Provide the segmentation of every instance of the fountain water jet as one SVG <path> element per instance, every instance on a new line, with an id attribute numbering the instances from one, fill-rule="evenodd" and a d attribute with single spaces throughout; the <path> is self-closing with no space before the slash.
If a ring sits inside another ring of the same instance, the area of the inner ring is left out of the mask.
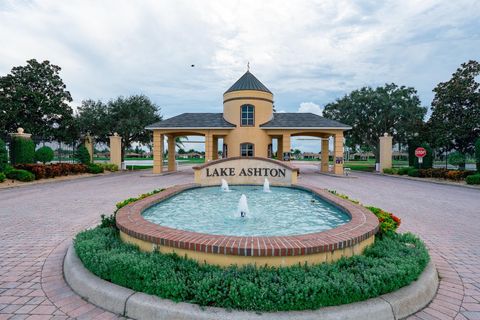
<path id="1" fill-rule="evenodd" d="M 248 213 L 249 215 L 249 210 L 246 196 L 244 195 L 246 194 L 242 194 L 239 201 L 237 209 L 237 215 L 238 215 L 243 218 L 244 216 L 245 218 Z"/>
<path id="2" fill-rule="evenodd" d="M 225 179 L 221 179 L 221 190 L 224 192 L 230 192 L 231 190 L 229 188 L 228 183 Z"/>
<path id="3" fill-rule="evenodd" d="M 263 191 L 266 192 L 271 192 L 270 188 L 270 184 L 267 178 L 265 178 L 263 186 Z"/>

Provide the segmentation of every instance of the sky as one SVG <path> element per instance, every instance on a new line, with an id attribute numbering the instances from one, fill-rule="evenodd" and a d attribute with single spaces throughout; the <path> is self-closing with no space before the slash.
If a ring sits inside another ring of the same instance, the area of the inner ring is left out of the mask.
<path id="1" fill-rule="evenodd" d="M 120 95 L 145 94 L 161 108 L 161 114 L 166 118 L 185 112 L 222 112 L 222 95 L 246 70 L 249 61 L 251 70 L 273 93 L 277 112 L 311 112 L 320 114 L 326 104 L 364 86 L 377 86 L 392 82 L 416 88 L 423 105 L 428 107 L 433 97 L 432 89 L 440 82 L 447 81 L 460 64 L 471 59 L 480 60 L 480 1 L 459 0 L 455 1 L 372 1 L 323 0 L 319 1 L 204 1 L 121 1 L 0 0 L 0 76 L 9 73 L 12 67 L 25 64 L 27 59 L 48 60 L 62 68 L 61 75 L 74 100 L 72 106 L 77 107 L 85 98 L 107 101 Z M 299 140 L 291 143 L 305 151 L 318 151 L 318 141 Z"/>

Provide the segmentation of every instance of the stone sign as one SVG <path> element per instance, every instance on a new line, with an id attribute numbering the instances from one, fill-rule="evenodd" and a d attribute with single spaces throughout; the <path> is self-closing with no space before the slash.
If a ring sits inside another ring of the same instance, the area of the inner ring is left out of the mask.
<path id="1" fill-rule="evenodd" d="M 277 185 L 288 186 L 297 181 L 298 169 L 282 162 L 268 158 L 252 157 L 236 157 L 212 161 L 200 166 L 193 167 L 195 174 L 195 183 L 202 185 L 220 185 L 222 179 L 226 180 L 229 184 L 255 184 L 259 185 L 263 184 L 266 177 L 269 181 L 271 185 Z"/>

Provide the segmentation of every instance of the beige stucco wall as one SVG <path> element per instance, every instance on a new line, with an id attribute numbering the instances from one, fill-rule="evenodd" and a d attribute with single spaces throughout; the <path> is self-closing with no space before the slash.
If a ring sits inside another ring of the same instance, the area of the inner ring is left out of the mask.
<path id="1" fill-rule="evenodd" d="M 231 255 L 208 253 L 165 246 L 158 245 L 132 237 L 127 234 L 120 231 L 120 237 L 124 242 L 133 244 L 138 246 L 141 251 L 148 252 L 157 251 L 163 253 L 175 253 L 182 257 L 187 257 L 201 263 L 205 262 L 209 264 L 218 265 L 225 267 L 233 264 L 240 265 L 255 264 L 259 266 L 267 265 L 272 266 L 288 266 L 307 263 L 310 264 L 316 264 L 336 261 L 343 257 L 349 257 L 361 254 L 366 247 L 374 243 L 374 235 L 361 242 L 353 246 L 333 251 L 307 255 L 291 256 L 271 256 L 267 257 L 253 256 L 245 256 Z"/>
<path id="2" fill-rule="evenodd" d="M 380 159 L 380 172 L 383 172 L 383 169 L 390 168 L 392 168 L 392 143 L 393 137 L 391 136 L 385 135 L 379 138 L 380 152 L 379 151 Z"/>
<path id="3" fill-rule="evenodd" d="M 270 136 L 263 130 L 259 126 L 271 120 L 273 116 L 273 95 L 266 92 L 250 90 L 243 90 L 224 94 L 224 119 L 236 126 L 229 135 L 224 138 L 224 142 L 228 147 L 228 157 L 233 157 L 240 156 L 240 144 L 245 143 L 254 143 L 254 156 L 264 157 L 268 157 L 268 145 L 272 143 Z M 250 104 L 254 106 L 254 126 L 240 126 L 241 105 Z"/>

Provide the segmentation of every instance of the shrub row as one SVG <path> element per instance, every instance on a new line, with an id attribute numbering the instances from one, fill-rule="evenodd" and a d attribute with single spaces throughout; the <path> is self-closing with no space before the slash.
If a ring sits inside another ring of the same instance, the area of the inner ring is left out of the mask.
<path id="1" fill-rule="evenodd" d="M 35 179 L 54 178 L 52 177 L 63 176 L 73 174 L 86 173 L 88 170 L 87 166 L 81 164 L 60 163 L 56 164 L 51 164 L 47 165 L 41 164 L 21 164 L 16 166 L 17 169 L 27 170 L 35 175 Z"/>
<path id="2" fill-rule="evenodd" d="M 298 265 L 287 267 L 278 267 L 232 266 L 225 268 L 204 264 L 172 254 L 150 253 L 140 252 L 137 247 L 123 243 L 119 238 L 117 229 L 97 227 L 78 234 L 74 241 L 75 250 L 86 268 L 103 279 L 124 287 L 176 301 L 184 301 L 206 306 L 211 306 L 234 309 L 266 311 L 306 310 L 361 301 L 399 289 L 417 279 L 429 261 L 428 253 L 423 243 L 417 238 L 410 234 L 393 235 L 377 239 L 373 245 L 365 249 L 364 254 L 348 258 L 343 258 L 333 263 L 326 263 L 314 265 Z"/>
<path id="3" fill-rule="evenodd" d="M 6 172 L 6 174 L 7 178 L 20 181 L 27 182 L 35 180 L 35 175 L 29 171 L 20 169 L 11 169 Z"/>
<path id="4" fill-rule="evenodd" d="M 466 177 L 475 173 L 475 171 L 461 170 L 450 170 L 442 168 L 417 169 L 409 167 L 405 167 L 401 168 L 397 168 L 385 169 L 382 171 L 386 174 L 394 174 L 403 175 L 407 174 L 412 177 L 431 178 L 447 179 L 449 180 L 460 181 L 465 179 Z"/>
<path id="5" fill-rule="evenodd" d="M 480 174 L 474 174 L 476 175 L 471 175 L 466 177 L 466 183 L 470 185 L 479 185 L 480 183 Z"/>
<path id="6" fill-rule="evenodd" d="M 112 172 L 115 172 L 119 170 L 118 165 L 110 163 L 99 163 L 95 165 L 97 165 L 103 168 L 104 170 Z"/>
<path id="7" fill-rule="evenodd" d="M 0 172 L 0 183 L 5 181 L 6 179 L 6 175 L 2 172 Z"/>

